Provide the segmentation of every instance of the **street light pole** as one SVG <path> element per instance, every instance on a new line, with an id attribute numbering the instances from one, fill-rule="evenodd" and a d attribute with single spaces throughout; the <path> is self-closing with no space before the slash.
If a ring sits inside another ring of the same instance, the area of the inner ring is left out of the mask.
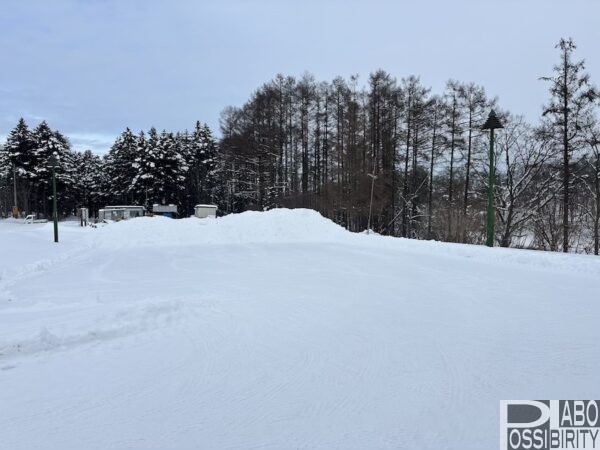
<path id="1" fill-rule="evenodd" d="M 53 202 L 53 218 L 54 238 L 54 242 L 58 244 L 58 223 L 57 202 L 56 183 L 55 174 L 55 170 L 58 165 L 58 160 L 54 154 L 50 158 L 49 162 L 52 172 L 52 180 Z"/>
<path id="2" fill-rule="evenodd" d="M 17 193 L 17 189 L 16 168 L 16 164 L 13 163 L 13 194 L 14 198 L 13 207 L 13 211 L 12 211 L 14 219 L 18 218 L 18 214 Z"/>
<path id="3" fill-rule="evenodd" d="M 493 127 L 490 131 L 489 167 L 488 179 L 487 212 L 487 220 L 486 229 L 487 233 L 486 244 L 489 248 L 494 246 L 495 225 L 494 191 L 495 169 L 494 161 L 495 157 L 494 146 L 494 130 Z"/>
<path id="4" fill-rule="evenodd" d="M 55 169 L 56 168 L 52 167 L 52 177 L 53 199 L 53 211 L 54 233 L 54 242 L 58 244 L 58 224 L 57 201 L 56 186 L 55 173 Z"/>
<path id="5" fill-rule="evenodd" d="M 372 181 L 370 200 L 369 212 L 368 221 L 367 234 L 370 234 L 371 224 L 372 205 L 373 201 L 374 183 L 377 176 L 373 174 L 369 173 L 368 176 L 371 177 Z"/>
<path id="6" fill-rule="evenodd" d="M 495 232 L 495 217 L 494 194 L 495 169 L 494 165 L 495 157 L 494 147 L 495 135 L 494 130 L 503 128 L 503 126 L 497 117 L 494 110 L 491 110 L 487 120 L 482 127 L 482 130 L 490 130 L 489 164 L 488 183 L 486 230 L 486 244 L 489 248 L 494 246 Z"/>

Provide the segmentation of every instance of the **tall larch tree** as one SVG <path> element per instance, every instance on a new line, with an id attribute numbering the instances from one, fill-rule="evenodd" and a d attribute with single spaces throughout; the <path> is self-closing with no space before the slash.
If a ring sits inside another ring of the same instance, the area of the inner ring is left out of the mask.
<path id="1" fill-rule="evenodd" d="M 560 53 L 560 62 L 554 66 L 553 75 L 541 79 L 550 83 L 550 99 L 543 112 L 544 128 L 547 136 L 562 153 L 562 251 L 568 253 L 570 245 L 570 214 L 571 206 L 570 192 L 572 187 L 571 164 L 572 154 L 582 148 L 583 128 L 583 122 L 598 95 L 597 91 L 591 84 L 589 75 L 585 71 L 585 65 L 584 60 L 574 61 L 573 56 L 576 46 L 571 38 L 562 38 L 556 46 Z"/>

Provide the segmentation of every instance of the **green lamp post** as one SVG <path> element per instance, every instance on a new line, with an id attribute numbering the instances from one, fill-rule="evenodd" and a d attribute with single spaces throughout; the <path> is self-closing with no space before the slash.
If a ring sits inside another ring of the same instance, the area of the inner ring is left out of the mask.
<path id="1" fill-rule="evenodd" d="M 487 119 L 481 128 L 483 130 L 490 130 L 489 164 L 488 185 L 487 220 L 486 229 L 487 232 L 486 243 L 488 247 L 494 247 L 495 229 L 495 218 L 494 195 L 494 190 L 495 170 L 494 163 L 495 159 L 494 144 L 494 130 L 503 128 L 503 127 L 494 110 L 491 110 Z"/>
<path id="2" fill-rule="evenodd" d="M 368 219 L 367 234 L 370 234 L 371 230 L 371 223 L 372 207 L 373 199 L 374 183 L 377 178 L 378 177 L 374 174 L 370 173 L 366 174 L 372 179 L 371 193 L 370 198 L 370 202 Z"/>
<path id="3" fill-rule="evenodd" d="M 55 172 L 56 169 L 59 165 L 59 161 L 56 155 L 52 154 L 49 159 L 49 165 L 51 169 L 52 173 L 52 180 L 53 202 L 53 213 L 54 235 L 54 242 L 58 244 L 58 224 L 57 201 L 56 185 Z"/>

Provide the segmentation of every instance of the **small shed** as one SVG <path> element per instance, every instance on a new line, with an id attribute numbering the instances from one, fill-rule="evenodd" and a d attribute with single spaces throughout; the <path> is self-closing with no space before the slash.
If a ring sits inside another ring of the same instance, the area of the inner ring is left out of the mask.
<path id="1" fill-rule="evenodd" d="M 145 215 L 145 209 L 143 206 L 133 205 L 119 205 L 115 206 L 107 206 L 103 208 L 98 211 L 98 221 L 108 220 L 117 221 L 131 219 L 129 218 L 141 217 Z"/>
<path id="2" fill-rule="evenodd" d="M 177 206 L 172 204 L 167 205 L 155 204 L 154 203 L 152 210 L 153 214 L 156 215 L 161 215 L 167 217 L 173 218 L 178 215 L 176 214 L 178 213 Z"/>
<path id="3" fill-rule="evenodd" d="M 209 217 L 216 218 L 217 211 L 218 207 L 216 205 L 204 204 L 200 204 L 195 206 L 194 211 L 194 216 L 198 218 L 205 218 Z"/>

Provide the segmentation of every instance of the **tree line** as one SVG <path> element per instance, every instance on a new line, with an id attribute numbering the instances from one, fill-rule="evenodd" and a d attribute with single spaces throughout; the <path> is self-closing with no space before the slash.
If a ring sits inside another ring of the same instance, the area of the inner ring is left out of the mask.
<path id="1" fill-rule="evenodd" d="M 223 165 L 224 203 L 228 212 L 281 206 L 313 208 L 352 231 L 365 231 L 369 220 L 371 187 L 373 195 L 371 228 L 380 234 L 467 243 L 484 243 L 489 135 L 480 129 L 491 109 L 495 108 L 505 127 L 497 133 L 495 187 L 497 223 L 497 245 L 597 253 L 599 249 L 600 181 L 598 93 L 591 83 L 583 62 L 574 59 L 575 44 L 568 38 L 558 43 L 559 61 L 550 75 L 541 79 L 549 87 L 549 98 L 538 123 L 530 124 L 524 118 L 501 109 L 497 99 L 489 97 L 482 86 L 450 80 L 442 93 L 434 93 L 414 75 L 398 80 L 382 69 L 371 74 L 366 85 L 360 87 L 356 76 L 321 83 L 308 73 L 298 79 L 280 74 L 256 90 L 243 107 L 230 107 L 222 111 L 220 153 Z"/>
<path id="2" fill-rule="evenodd" d="M 89 151 L 79 152 L 72 150 L 69 142 L 60 132 L 52 130 L 45 121 L 31 131 L 21 118 L 17 125 L 9 134 L 5 144 L 0 151 L 0 214 L 6 217 L 16 204 L 24 214 L 34 213 L 42 217 L 51 216 L 50 156 L 55 155 L 60 163 L 56 173 L 59 214 L 65 216 L 75 214 L 77 208 L 86 207 L 94 214 L 101 207 L 111 204 L 131 204 L 144 205 L 150 211 L 153 204 L 177 204 L 181 215 L 192 214 L 194 204 L 214 202 L 218 193 L 217 178 L 217 145 L 208 126 L 197 122 L 193 132 L 159 132 L 154 128 L 136 135 L 128 128 L 118 137 L 108 153 L 102 157 Z"/>
<path id="3" fill-rule="evenodd" d="M 107 204 L 177 203 L 183 216 L 191 213 L 196 203 L 216 203 L 222 213 L 285 207 L 310 207 L 352 231 L 364 231 L 368 225 L 378 234 L 478 244 L 485 241 L 485 225 L 489 135 L 480 129 L 490 110 L 495 109 L 505 127 L 497 133 L 495 168 L 496 243 L 501 246 L 599 253 L 600 199 L 600 125 L 597 117 L 599 98 L 582 61 L 575 58 L 576 45 L 569 39 L 561 39 L 557 46 L 559 58 L 550 75 L 541 79 L 548 85 L 549 97 L 536 124 L 501 108 L 497 99 L 489 97 L 482 86 L 450 80 L 441 93 L 434 93 L 414 75 L 399 80 L 381 69 L 371 74 L 363 87 L 356 76 L 319 82 L 309 73 L 299 78 L 279 75 L 256 90 L 242 107 L 227 107 L 220 116 L 221 139 L 216 143 L 208 126 L 197 123 L 193 131 L 174 132 L 151 130 L 137 134 L 126 128 L 105 156 L 72 151 L 66 138 L 43 122 L 30 131 L 22 119 L 10 133 L 0 153 L 0 212 L 6 214 L 13 204 L 14 184 L 20 209 L 49 215 L 49 154 L 58 155 L 61 167 L 57 172 L 61 213 L 70 214 L 78 207 L 87 206 L 92 212 Z"/>

